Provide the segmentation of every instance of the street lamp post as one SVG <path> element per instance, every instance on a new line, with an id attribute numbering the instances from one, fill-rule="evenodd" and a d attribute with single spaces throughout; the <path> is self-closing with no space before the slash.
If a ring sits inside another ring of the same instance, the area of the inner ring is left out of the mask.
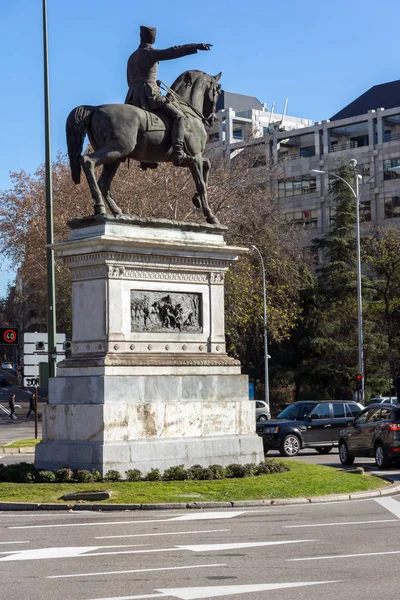
<path id="1" fill-rule="evenodd" d="M 356 205 L 356 252 L 357 288 L 358 325 L 358 372 L 361 376 L 361 388 L 359 394 L 359 401 L 364 405 L 364 371 L 363 348 L 363 324 L 362 301 L 361 266 L 360 224 L 360 198 L 365 185 L 372 181 L 376 176 L 385 171 L 380 171 L 373 175 L 363 184 L 360 192 L 359 180 L 363 177 L 356 172 L 357 162 L 355 159 L 351 159 L 349 163 L 354 170 L 355 180 L 355 189 L 350 183 L 340 176 L 335 173 L 329 171 L 316 169 L 310 170 L 310 174 L 321 175 L 328 174 L 343 182 L 351 191 L 355 199 Z M 387 169 L 387 171 L 400 172 L 400 166 Z"/>
<path id="2" fill-rule="evenodd" d="M 46 0 L 42 0 L 43 32 L 43 55 L 44 77 L 44 106 L 45 128 L 45 165 L 46 213 L 46 230 L 47 252 L 47 319 L 48 341 L 48 355 L 49 377 L 55 377 L 56 351 L 56 320 L 55 287 L 54 252 L 51 246 L 53 243 L 53 210 L 52 187 L 51 143 L 50 138 L 50 114 L 49 91 L 48 60 L 47 25 L 47 13 Z"/>
<path id="3" fill-rule="evenodd" d="M 262 255 L 260 251 L 254 244 L 249 247 L 254 250 L 258 254 L 260 261 L 262 271 L 263 285 L 263 302 L 264 324 L 264 351 L 265 355 L 264 357 L 265 379 L 265 402 L 267 406 L 268 411 L 270 414 L 269 389 L 269 372 L 268 361 L 269 357 L 268 352 L 268 345 L 267 322 L 267 313 L 266 290 L 266 278 L 264 261 Z"/>

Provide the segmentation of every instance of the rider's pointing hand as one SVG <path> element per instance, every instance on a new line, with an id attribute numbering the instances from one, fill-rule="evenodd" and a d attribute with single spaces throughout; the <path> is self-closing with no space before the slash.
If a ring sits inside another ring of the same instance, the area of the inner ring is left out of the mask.
<path id="1" fill-rule="evenodd" d="M 207 51 L 212 47 L 212 44 L 208 44 L 202 43 L 204 44 L 197 44 L 197 48 L 198 50 Z"/>

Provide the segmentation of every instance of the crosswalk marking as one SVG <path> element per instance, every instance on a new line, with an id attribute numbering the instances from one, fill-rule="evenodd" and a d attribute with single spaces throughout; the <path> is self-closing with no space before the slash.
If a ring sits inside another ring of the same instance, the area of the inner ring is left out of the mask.
<path id="1" fill-rule="evenodd" d="M 119 574 L 140 573 L 177 570 L 188 569 L 207 568 L 224 567 L 228 565 L 225 563 L 216 563 L 218 564 L 195 565 L 189 565 L 173 567 L 164 567 L 156 568 L 140 569 L 128 570 L 110 571 L 90 573 L 83 573 L 63 575 L 59 575 L 47 576 L 47 579 L 52 579 L 69 578 L 80 577 L 99 576 Z"/>
<path id="2" fill-rule="evenodd" d="M 376 502 L 385 508 L 397 517 L 400 518 L 400 504 L 398 501 L 391 497 L 386 497 L 382 498 L 376 498 L 375 501 Z"/>

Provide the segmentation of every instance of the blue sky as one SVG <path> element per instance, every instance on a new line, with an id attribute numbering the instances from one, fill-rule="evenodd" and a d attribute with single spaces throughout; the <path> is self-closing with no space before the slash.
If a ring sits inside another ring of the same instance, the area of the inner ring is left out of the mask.
<path id="1" fill-rule="evenodd" d="M 187 68 L 198 68 L 212 74 L 222 71 L 221 85 L 227 90 L 255 96 L 269 105 L 275 100 L 277 113 L 282 110 L 285 98 L 289 99 L 287 114 L 316 120 L 326 119 L 373 85 L 400 78 L 400 66 L 397 25 L 400 10 L 398 0 L 386 0 L 382 6 L 371 0 L 337 0 L 333 3 L 314 0 L 287 0 L 283 2 L 203 1 L 183 0 L 140 2 L 133 0 L 97 0 L 93 2 L 82 0 L 48 0 L 48 10 L 52 153 L 65 148 L 64 126 L 67 115 L 76 105 L 123 102 L 126 92 L 126 60 L 138 45 L 140 24 L 158 27 L 157 48 L 194 42 L 213 43 L 213 50 L 160 64 L 159 77 L 168 84 Z M 42 13 L 42 0 L 0 0 L 0 51 L 2 58 L 2 92 L 0 96 L 1 131 L 0 140 L 0 190 L 9 188 L 9 172 L 22 170 L 33 173 L 44 159 L 43 124 Z M 13 276 L 0 261 L 0 295 L 4 294 L 7 281 Z"/>

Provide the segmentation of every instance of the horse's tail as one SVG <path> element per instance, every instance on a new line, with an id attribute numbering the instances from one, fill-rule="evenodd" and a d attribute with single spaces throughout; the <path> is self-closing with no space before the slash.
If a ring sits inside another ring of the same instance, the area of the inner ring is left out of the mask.
<path id="1" fill-rule="evenodd" d="M 82 152 L 84 139 L 87 132 L 89 119 L 95 107 L 91 106 L 79 106 L 72 110 L 67 119 L 66 124 L 66 133 L 68 152 L 72 179 L 76 185 L 80 183 L 81 165 L 80 159 Z"/>

